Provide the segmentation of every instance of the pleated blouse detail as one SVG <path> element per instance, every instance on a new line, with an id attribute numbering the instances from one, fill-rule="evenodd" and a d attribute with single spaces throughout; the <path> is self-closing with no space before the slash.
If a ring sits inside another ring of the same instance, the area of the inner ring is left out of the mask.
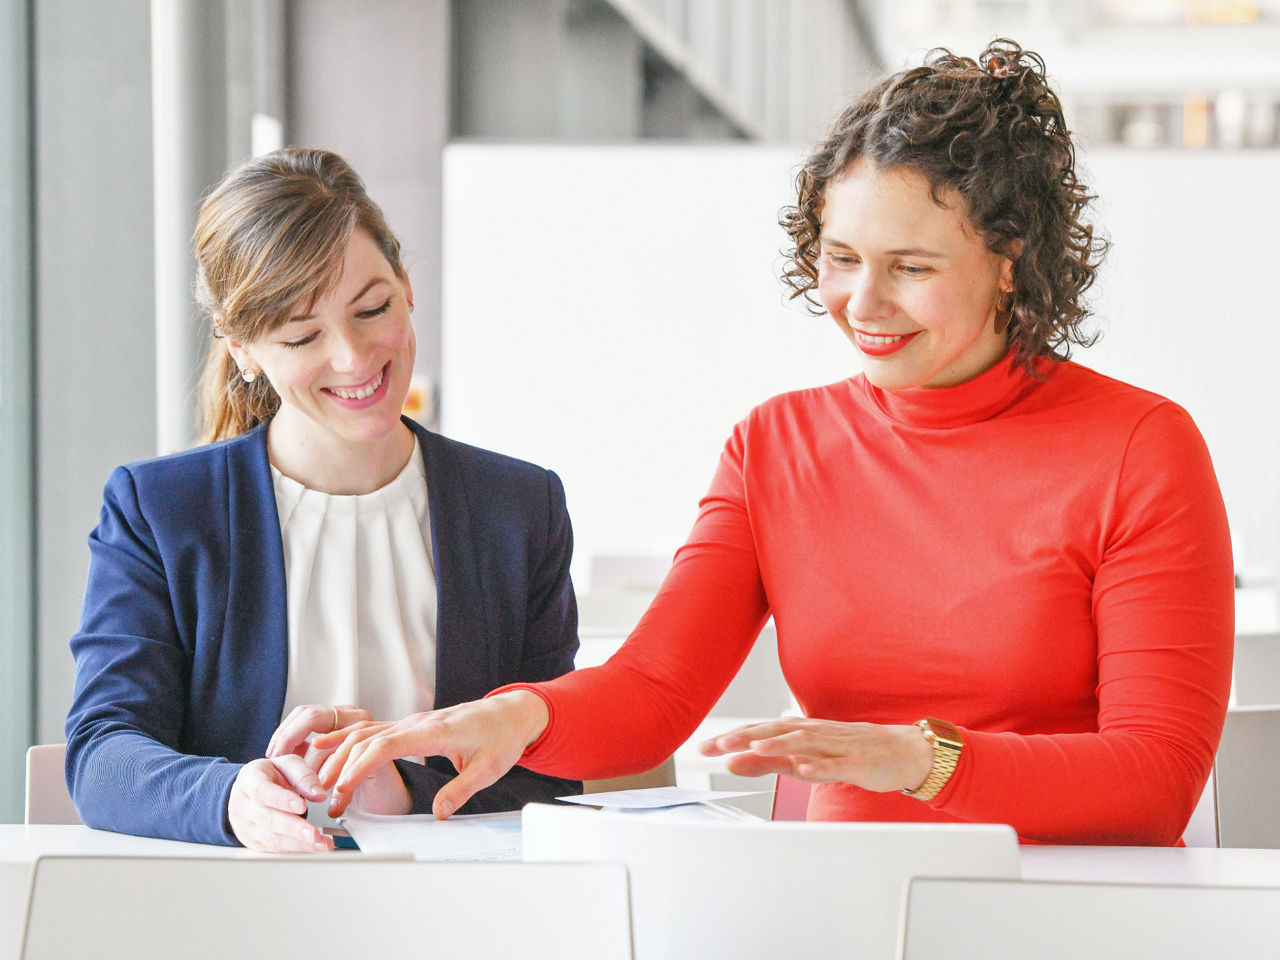
<path id="1" fill-rule="evenodd" d="M 284 714 L 302 704 L 354 704 L 370 711 L 375 719 L 394 719 L 433 708 L 435 693 L 437 593 L 431 542 L 429 498 L 421 449 L 416 443 L 411 459 L 397 477 L 381 489 L 362 495 L 332 495 L 313 490 L 271 468 L 282 533 L 286 573 L 289 664 Z"/>

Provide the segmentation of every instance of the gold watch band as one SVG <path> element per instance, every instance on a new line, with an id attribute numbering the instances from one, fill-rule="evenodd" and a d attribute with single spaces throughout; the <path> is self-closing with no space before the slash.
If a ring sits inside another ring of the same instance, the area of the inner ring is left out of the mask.
<path id="1" fill-rule="evenodd" d="M 901 792 L 922 801 L 931 800 L 941 791 L 953 774 L 958 764 L 963 746 L 963 735 L 955 725 L 935 718 L 927 718 L 917 721 L 916 725 L 933 748 L 934 753 L 932 766 L 924 782 L 915 790 L 902 788 Z"/>

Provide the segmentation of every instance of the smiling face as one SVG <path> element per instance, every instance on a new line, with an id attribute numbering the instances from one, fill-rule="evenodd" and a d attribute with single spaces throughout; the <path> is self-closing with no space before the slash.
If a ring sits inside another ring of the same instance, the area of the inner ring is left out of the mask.
<path id="1" fill-rule="evenodd" d="M 415 357 L 415 338 L 410 316 L 413 295 L 407 280 L 400 278 L 373 239 L 359 228 L 348 242 L 337 280 L 313 303 L 301 302 L 289 320 L 248 343 L 228 339 L 228 347 L 241 370 L 261 371 L 280 397 L 281 407 L 271 423 L 269 441 L 272 460 L 288 476 L 327 492 L 364 492 L 353 488 L 376 488 L 378 477 L 388 482 L 405 462 L 411 436 L 399 421 Z"/>
<path id="2" fill-rule="evenodd" d="M 1007 336 L 995 330 L 996 306 L 1002 293 L 1012 289 L 1012 260 L 991 252 L 970 225 L 960 197 L 943 193 L 944 206 L 934 201 L 927 178 L 907 168 L 881 169 L 863 158 L 827 186 L 822 201 L 818 297 L 859 353 L 867 379 L 880 389 L 937 388 L 963 383 L 995 365 L 1007 353 Z"/>

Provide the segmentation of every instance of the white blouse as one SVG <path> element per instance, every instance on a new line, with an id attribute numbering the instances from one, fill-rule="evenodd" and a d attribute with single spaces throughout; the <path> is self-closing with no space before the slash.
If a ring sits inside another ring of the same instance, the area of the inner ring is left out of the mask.
<path id="1" fill-rule="evenodd" d="M 412 456 L 397 478 L 374 492 L 358 495 L 333 495 L 311 490 L 271 467 L 283 541 L 286 579 L 289 665 L 283 717 L 295 706 L 307 704 L 353 704 L 369 711 L 375 720 L 392 720 L 434 707 L 437 595 L 431 540 L 429 500 L 421 448 L 415 442 Z"/>

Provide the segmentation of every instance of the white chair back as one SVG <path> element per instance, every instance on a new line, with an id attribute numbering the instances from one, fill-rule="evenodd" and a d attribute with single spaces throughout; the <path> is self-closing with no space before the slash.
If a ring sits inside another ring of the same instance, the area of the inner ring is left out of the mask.
<path id="1" fill-rule="evenodd" d="M 1200 847 L 1215 848 L 1219 846 L 1216 795 L 1215 773 L 1211 770 L 1200 798 L 1183 833 L 1184 844 L 1189 847 Z"/>
<path id="2" fill-rule="evenodd" d="M 930 878 L 910 881 L 898 960 L 1026 960 L 1167 960 L 1172 957 L 1259 960 L 1276 956 L 1275 918 L 1280 910 L 1280 887 L 1264 888 Z"/>
<path id="3" fill-rule="evenodd" d="M 26 757 L 25 824 L 78 824 L 82 822 L 67 790 L 64 767 L 66 744 L 48 744 L 29 747 Z"/>
<path id="4" fill-rule="evenodd" d="M 1280 633 L 1238 633 L 1235 638 L 1233 680 L 1233 706 L 1280 705 Z"/>
<path id="5" fill-rule="evenodd" d="M 529 804 L 523 814 L 524 859 L 624 862 L 630 874 L 636 957 L 640 960 L 817 958 L 869 958 L 891 960 L 897 939 L 899 914 L 906 880 L 915 875 L 1019 876 L 1017 837 L 1008 826 L 915 824 L 817 823 L 684 819 L 677 810 L 658 815 Z"/>
<path id="6" fill-rule="evenodd" d="M 1225 847 L 1280 848 L 1280 765 L 1275 761 L 1280 752 L 1280 706 L 1252 706 L 1228 710 L 1216 759 L 1215 776 L 1219 845 Z"/>
<path id="7" fill-rule="evenodd" d="M 434 863 L 369 859 L 353 853 L 334 857 L 157 858 L 44 857 L 35 862 L 22 960 L 63 960 L 74 957 L 113 960 L 176 956 L 189 960 L 225 960 L 229 957 L 303 957 L 314 960 L 409 956 L 497 958 L 530 957 L 552 960 L 628 960 L 632 958 L 626 870 L 618 864 Z"/>

